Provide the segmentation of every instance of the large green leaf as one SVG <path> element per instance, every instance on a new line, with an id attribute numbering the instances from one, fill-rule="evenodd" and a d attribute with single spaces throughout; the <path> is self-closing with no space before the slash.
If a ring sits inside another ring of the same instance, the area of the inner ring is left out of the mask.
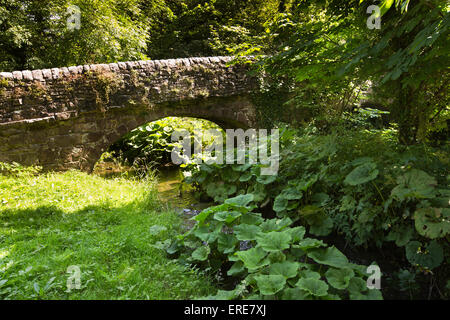
<path id="1" fill-rule="evenodd" d="M 245 270 L 244 267 L 244 263 L 241 261 L 236 261 L 228 271 L 227 274 L 229 276 L 234 276 L 241 273 Z"/>
<path id="2" fill-rule="evenodd" d="M 320 223 L 316 223 L 311 225 L 309 230 L 311 234 L 318 236 L 326 236 L 330 234 L 332 232 L 334 223 L 333 224 L 333 220 L 329 217 L 325 217 Z"/>
<path id="3" fill-rule="evenodd" d="M 428 244 L 424 246 L 418 241 L 413 241 L 409 242 L 406 246 L 406 256 L 409 262 L 414 265 L 417 265 L 431 269 L 438 267 L 442 262 L 444 258 L 444 254 L 442 246 L 434 240 Z"/>
<path id="4" fill-rule="evenodd" d="M 259 234 L 257 238 L 258 245 L 262 247 L 265 251 L 270 252 L 274 252 L 287 249 L 290 247 L 290 242 L 292 238 L 288 232 L 278 232 L 274 231 L 272 232 Z"/>
<path id="5" fill-rule="evenodd" d="M 238 241 L 234 235 L 230 234 L 221 233 L 218 237 L 218 250 L 224 253 L 225 254 L 231 253 L 235 251 L 235 247 L 238 242 Z"/>
<path id="6" fill-rule="evenodd" d="M 261 227 L 264 232 L 274 231 L 278 231 L 284 229 L 292 224 L 292 220 L 289 218 L 285 218 L 281 219 L 268 219 L 262 223 L 261 222 Z"/>
<path id="7" fill-rule="evenodd" d="M 218 221 L 221 221 L 227 223 L 231 223 L 242 215 L 242 213 L 237 211 L 222 211 L 214 214 L 214 219 Z"/>
<path id="8" fill-rule="evenodd" d="M 192 259 L 196 261 L 205 261 L 207 258 L 210 252 L 210 247 L 208 246 L 204 246 L 197 248 L 192 254 Z"/>
<path id="9" fill-rule="evenodd" d="M 308 250 L 314 248 L 324 247 L 327 245 L 321 240 L 309 238 L 304 238 L 306 239 L 302 240 L 297 244 L 292 246 L 295 248 L 299 248 L 303 250 Z"/>
<path id="10" fill-rule="evenodd" d="M 320 264 L 323 264 L 338 268 L 343 268 L 347 267 L 349 263 L 347 258 L 343 253 L 333 246 L 325 249 L 314 249 L 307 253 L 308 257 Z"/>
<path id="11" fill-rule="evenodd" d="M 292 278 L 296 276 L 298 272 L 299 267 L 299 263 L 295 262 L 287 261 L 283 261 L 285 262 L 271 264 L 269 269 L 269 273 L 272 275 L 281 275 L 286 278 Z"/>
<path id="12" fill-rule="evenodd" d="M 230 207 L 230 205 L 226 204 L 221 204 L 221 205 L 210 207 L 206 209 L 205 209 L 199 214 L 197 215 L 192 219 L 197 221 L 201 224 L 205 223 L 205 221 L 209 218 L 211 214 L 222 211 L 227 211 Z"/>
<path id="13" fill-rule="evenodd" d="M 248 250 L 244 251 L 237 252 L 236 254 L 238 258 L 242 261 L 247 269 L 251 272 L 256 270 L 270 263 L 268 259 L 263 259 L 265 258 L 267 254 L 263 249 L 258 247 L 259 248 L 252 248 Z"/>
<path id="14" fill-rule="evenodd" d="M 415 222 L 415 226 L 418 233 L 423 236 L 431 239 L 442 238 L 450 233 L 450 209 L 444 208 L 433 208 L 424 208 L 416 210 L 414 216 Z"/>
<path id="15" fill-rule="evenodd" d="M 368 162 L 355 168 L 353 171 L 348 174 L 344 181 L 344 183 L 348 184 L 353 186 L 366 183 L 373 180 L 377 177 L 379 172 L 376 168 L 376 164 L 372 162 Z"/>
<path id="16" fill-rule="evenodd" d="M 221 231 L 223 224 L 219 222 L 212 230 L 212 227 L 208 226 L 202 226 L 195 229 L 193 233 L 194 235 L 203 241 L 209 243 L 216 241 Z"/>
<path id="17" fill-rule="evenodd" d="M 297 226 L 299 227 L 290 228 L 285 231 L 291 235 L 292 239 L 292 243 L 296 243 L 302 240 L 306 232 L 305 228 L 302 226 Z"/>
<path id="18" fill-rule="evenodd" d="M 297 287 L 308 292 L 312 295 L 317 296 L 323 296 L 327 295 L 329 286 L 324 281 L 316 279 L 308 278 L 300 278 L 296 284 Z"/>
<path id="19" fill-rule="evenodd" d="M 317 279 L 317 280 L 321 279 L 321 277 L 320 273 L 307 269 L 306 270 L 302 270 L 299 272 L 299 276 L 300 278 L 313 279 Z"/>
<path id="20" fill-rule="evenodd" d="M 276 175 L 261 175 L 257 177 L 257 182 L 265 185 L 268 184 L 269 184 L 275 181 L 277 177 Z"/>
<path id="21" fill-rule="evenodd" d="M 390 232 L 386 238 L 386 240 L 390 241 L 394 241 L 397 246 L 401 247 L 405 245 L 412 239 L 414 231 L 414 228 L 410 226 L 399 226 L 394 229 L 390 231 Z"/>
<path id="22" fill-rule="evenodd" d="M 281 275 L 259 275 L 254 277 L 257 283 L 260 293 L 264 295 L 273 295 L 282 290 L 284 287 L 286 283 L 286 278 Z"/>
<path id="23" fill-rule="evenodd" d="M 284 290 L 283 291 L 282 300 L 309 300 L 313 297 L 306 291 L 301 289 L 296 287 L 297 288 L 287 288 Z"/>
<path id="24" fill-rule="evenodd" d="M 289 203 L 289 201 L 285 198 L 282 196 L 280 195 L 276 197 L 274 202 L 273 209 L 276 212 L 280 212 L 286 210 Z"/>
<path id="25" fill-rule="evenodd" d="M 418 199 L 427 198 L 434 198 L 436 195 L 435 187 L 437 183 L 434 177 L 430 176 L 426 172 L 416 169 L 412 169 L 412 170 L 398 177 L 397 180 L 398 185 L 391 191 L 391 196 L 400 200 L 403 200 L 409 197 L 418 198 Z"/>
<path id="26" fill-rule="evenodd" d="M 251 240 L 255 240 L 257 235 L 261 232 L 261 227 L 254 225 L 245 224 L 241 224 L 234 227 L 234 234 L 236 235 L 237 239 L 242 241 Z"/>
<path id="27" fill-rule="evenodd" d="M 253 194 L 246 194 L 244 195 L 240 195 L 233 198 L 230 198 L 226 200 L 225 201 L 226 204 L 231 204 L 237 206 L 244 207 L 254 200 L 254 198 Z"/>
<path id="28" fill-rule="evenodd" d="M 349 269 L 340 269 L 330 268 L 325 274 L 327 280 L 330 285 L 337 289 L 344 289 L 348 287 L 350 279 L 355 276 L 353 270 Z"/>

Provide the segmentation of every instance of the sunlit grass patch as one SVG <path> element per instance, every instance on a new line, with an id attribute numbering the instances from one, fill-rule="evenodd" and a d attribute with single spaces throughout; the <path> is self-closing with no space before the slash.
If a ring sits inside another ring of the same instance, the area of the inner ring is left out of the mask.
<path id="1" fill-rule="evenodd" d="M 142 182 L 123 179 L 107 180 L 75 171 L 63 173 L 52 173 L 39 175 L 9 176 L 0 176 L 0 299 L 189 299 L 210 292 L 209 280 L 187 266 L 182 266 L 169 260 L 164 252 L 151 246 L 157 241 L 169 239 L 180 224 L 180 218 L 176 213 L 163 211 L 157 202 L 155 184 L 151 181 Z M 78 266 L 81 271 L 81 289 L 67 292 L 67 280 L 70 275 L 67 271 L 68 266 Z M 156 225 L 164 226 L 159 233 L 150 232 L 150 228 Z"/>

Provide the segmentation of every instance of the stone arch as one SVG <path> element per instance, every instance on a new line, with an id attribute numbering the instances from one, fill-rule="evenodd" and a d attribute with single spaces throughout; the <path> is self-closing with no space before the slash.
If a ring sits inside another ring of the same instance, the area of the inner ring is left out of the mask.
<path id="1" fill-rule="evenodd" d="M 248 75 L 246 66 L 228 66 L 229 57 L 214 57 L 153 61 L 143 61 L 101 65 L 81 66 L 57 69 L 0 73 L 0 83 L 6 84 L 0 96 L 0 161 L 7 162 L 15 161 L 25 165 L 41 165 L 47 170 L 64 170 L 72 168 L 90 172 L 102 153 L 114 142 L 128 132 L 143 124 L 170 116 L 187 116 L 211 120 L 224 128 L 253 127 L 257 126 L 256 113 L 249 94 L 255 89 L 256 80 Z"/>

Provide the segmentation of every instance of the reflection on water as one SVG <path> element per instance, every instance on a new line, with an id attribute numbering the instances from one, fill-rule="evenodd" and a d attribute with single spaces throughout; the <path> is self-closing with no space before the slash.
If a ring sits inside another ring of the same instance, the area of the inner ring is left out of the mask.
<path id="1" fill-rule="evenodd" d="M 185 185 L 182 182 L 183 177 L 181 172 L 178 167 L 165 167 L 158 169 L 157 177 L 158 181 L 158 195 L 161 201 L 175 208 L 184 208 L 188 206 L 197 202 L 194 195 L 194 192 Z"/>
<path id="2" fill-rule="evenodd" d="M 205 208 L 211 206 L 211 203 L 203 203 L 196 199 L 194 190 L 188 185 L 182 183 L 183 175 L 179 167 L 171 166 L 166 167 L 160 167 L 157 171 L 157 186 L 159 199 L 169 207 L 178 211 L 182 212 L 187 216 L 196 214 Z M 104 178 L 125 177 L 132 177 L 138 175 L 133 168 L 110 162 L 97 163 L 93 173 Z"/>
<path id="3" fill-rule="evenodd" d="M 195 196 L 195 192 L 191 186 L 182 183 L 183 177 L 181 170 L 177 167 L 164 167 L 158 170 L 158 195 L 161 201 L 165 203 L 169 206 L 175 209 L 183 209 L 184 215 L 194 215 L 204 208 L 211 206 L 211 203 L 200 202 Z"/>

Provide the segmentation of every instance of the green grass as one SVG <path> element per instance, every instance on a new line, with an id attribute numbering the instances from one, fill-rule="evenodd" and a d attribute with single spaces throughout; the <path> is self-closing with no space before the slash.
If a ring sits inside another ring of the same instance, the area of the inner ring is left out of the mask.
<path id="1" fill-rule="evenodd" d="M 181 218 L 175 213 L 162 209 L 158 202 L 154 183 L 119 179 L 109 180 L 75 171 L 63 173 L 53 173 L 34 176 L 23 174 L 16 176 L 0 176 L 0 299 L 189 299 L 210 294 L 213 289 L 209 278 L 188 266 L 183 266 L 168 258 L 163 251 L 152 247 L 155 242 L 170 239 L 181 224 Z M 73 265 L 81 269 L 81 289 L 67 292 L 67 281 L 71 274 L 67 273 L 67 268 Z M 166 230 L 156 234 L 150 228 L 156 225 L 164 226 Z"/>

